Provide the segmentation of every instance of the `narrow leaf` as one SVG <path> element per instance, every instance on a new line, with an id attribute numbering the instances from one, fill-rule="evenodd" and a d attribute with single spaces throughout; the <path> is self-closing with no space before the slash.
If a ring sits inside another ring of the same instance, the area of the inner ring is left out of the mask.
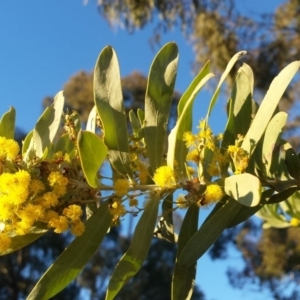
<path id="1" fill-rule="evenodd" d="M 298 187 L 291 187 L 287 189 L 277 193 L 271 196 L 268 202 L 268 204 L 272 204 L 279 203 L 279 202 L 287 200 L 290 197 L 298 190 Z"/>
<path id="2" fill-rule="evenodd" d="M 88 131 L 90 131 L 94 133 L 96 132 L 96 122 L 97 114 L 97 110 L 96 106 L 94 106 L 91 111 L 89 115 L 86 127 L 87 132 Z"/>
<path id="3" fill-rule="evenodd" d="M 160 239 L 164 239 L 172 243 L 178 242 L 177 241 L 177 237 L 174 231 L 173 218 L 173 194 L 169 194 L 164 200 L 162 204 L 162 216 L 159 221 L 156 228 L 154 235 Z"/>
<path id="4" fill-rule="evenodd" d="M 130 162 L 128 142 L 127 125 L 124 106 L 123 99 L 119 66 L 116 54 L 112 47 L 107 46 L 101 52 L 96 63 L 94 74 L 94 98 L 96 107 L 104 129 L 104 142 L 108 148 L 109 152 L 109 159 L 115 169 L 120 173 L 132 177 L 132 172 L 130 166 Z"/>
<path id="5" fill-rule="evenodd" d="M 290 176 L 297 180 L 299 180 L 300 176 L 300 161 L 294 149 L 287 143 L 284 145 L 285 151 L 285 162 Z"/>
<path id="6" fill-rule="evenodd" d="M 15 125 L 16 112 L 14 108 L 12 107 L 10 107 L 9 111 L 3 114 L 3 115 L 0 121 L 0 136 L 4 137 L 8 139 L 14 139 Z"/>
<path id="7" fill-rule="evenodd" d="M 139 130 L 141 129 L 141 125 L 139 120 L 134 111 L 132 110 L 130 110 L 129 113 L 129 117 L 132 129 L 132 134 L 133 132 L 134 137 L 138 137 Z"/>
<path id="8" fill-rule="evenodd" d="M 142 109 L 138 108 L 137 111 L 137 115 L 140 122 L 140 126 L 143 126 L 144 124 L 145 117 L 145 113 Z"/>
<path id="9" fill-rule="evenodd" d="M 69 135 L 67 134 L 63 134 L 58 140 L 54 147 L 54 152 L 62 151 L 64 153 L 68 153 L 68 154 L 71 159 L 75 157 L 77 154 L 77 149 L 75 143 L 75 141 L 70 140 Z"/>
<path id="10" fill-rule="evenodd" d="M 200 228 L 190 239 L 187 244 L 182 251 L 179 257 L 179 264 L 182 266 L 189 266 L 195 263 L 208 249 L 217 239 L 228 225 L 234 217 L 238 212 L 241 205 L 233 199 L 229 198 L 222 206 L 209 220 L 204 223 Z"/>
<path id="11" fill-rule="evenodd" d="M 161 166 L 163 157 L 163 150 L 167 128 L 167 126 L 174 89 L 177 72 L 178 54 L 178 46 L 174 43 L 168 43 L 160 50 L 154 59 L 150 68 L 147 89 L 145 99 L 144 137 L 151 167 L 153 172 L 159 167 Z"/>
<path id="12" fill-rule="evenodd" d="M 262 159 L 264 163 L 264 166 L 266 170 L 266 174 L 269 174 L 271 167 L 274 162 L 274 159 L 278 161 L 278 157 L 277 153 L 280 151 L 275 151 L 279 148 L 281 133 L 282 135 L 282 130 L 286 123 L 287 119 L 287 114 L 284 112 L 279 112 L 272 118 L 267 127 L 264 136 L 263 140 L 262 155 Z"/>
<path id="13" fill-rule="evenodd" d="M 283 215 L 278 213 L 278 204 L 269 204 L 271 205 L 266 205 L 256 213 L 256 217 L 257 216 L 263 219 L 266 223 L 263 224 L 263 228 L 266 229 L 271 227 L 280 228 L 285 228 L 290 227 L 290 224 Z"/>
<path id="14" fill-rule="evenodd" d="M 298 70 L 300 66 L 300 61 L 295 61 L 283 69 L 279 74 L 272 82 L 269 89 L 262 102 L 252 123 L 250 128 L 247 133 L 243 141 L 242 148 L 250 154 L 253 152 L 261 137 L 265 131 L 268 124 L 273 115 L 278 104 L 281 98 L 287 87 L 295 75 Z"/>
<path id="15" fill-rule="evenodd" d="M 294 210 L 298 212 L 299 214 L 300 212 L 300 202 L 299 204 L 300 200 L 299 202 L 300 197 L 300 193 L 299 190 L 297 191 L 291 196 L 290 196 L 289 200 L 294 208 Z"/>
<path id="16" fill-rule="evenodd" d="M 273 190 L 269 189 L 270 190 L 265 190 L 262 194 L 261 199 L 258 205 L 253 207 L 248 207 L 244 205 L 240 205 L 240 208 L 238 212 L 232 220 L 227 227 L 228 228 L 230 228 L 236 226 L 241 223 L 245 221 L 260 210 L 266 203 L 267 201 L 273 193 Z"/>
<path id="17" fill-rule="evenodd" d="M 33 134 L 33 130 L 29 132 L 25 138 L 23 142 L 22 151 L 22 156 L 24 157 L 26 156 L 26 152 L 28 151 L 30 147 Z"/>
<path id="18" fill-rule="evenodd" d="M 239 133 L 244 136 L 247 132 L 251 124 L 253 118 L 255 106 L 253 99 L 252 101 L 253 93 L 253 74 L 251 68 L 247 64 L 243 64 L 243 65 L 238 71 L 235 83 L 232 92 L 233 105 L 234 125 L 235 130 L 234 134 L 236 138 Z"/>
<path id="19" fill-rule="evenodd" d="M 106 234 L 111 224 L 112 217 L 108 210 L 108 202 L 101 204 L 100 208 L 85 222 L 85 232 L 80 236 L 74 239 L 69 246 L 68 246 L 40 279 L 26 300 L 45 300 L 49 299 L 65 288 L 70 282 L 76 278 L 82 269 L 88 262 L 98 248 Z"/>
<path id="20" fill-rule="evenodd" d="M 176 262 L 173 275 L 172 284 L 172 300 L 190 299 L 192 295 L 195 282 L 196 270 L 196 262 L 188 266 L 182 266 L 178 264 L 178 259 L 184 248 L 190 239 L 197 231 L 198 227 L 199 209 L 196 205 L 192 205 L 188 209 L 182 224 L 178 240 L 178 248 L 176 258 Z"/>
<path id="21" fill-rule="evenodd" d="M 204 66 L 204 67 L 190 85 L 186 92 L 183 95 L 179 103 L 178 112 L 179 116 L 176 124 L 169 135 L 168 142 L 167 165 L 174 169 L 174 163 L 175 161 L 179 164 L 175 167 L 184 175 L 186 174 L 185 161 L 186 155 L 188 150 L 183 140 L 183 136 L 185 132 L 192 130 L 192 125 L 193 105 L 196 97 L 208 80 L 215 76 L 211 73 L 208 73 L 209 69 L 209 64 Z"/>
<path id="22" fill-rule="evenodd" d="M 95 134 L 89 131 L 80 131 L 78 135 L 78 139 L 77 141 L 78 145 L 78 149 L 81 165 L 86 179 L 88 183 L 91 187 L 96 188 L 99 186 L 98 176 L 97 175 L 100 168 L 106 157 L 108 151 L 106 146 L 100 138 Z"/>
<path id="23" fill-rule="evenodd" d="M 36 155 L 41 158 L 43 156 L 44 152 L 50 145 L 53 142 L 59 128 L 63 111 L 64 103 L 64 98 L 62 90 L 55 96 L 53 104 L 49 107 L 47 107 L 37 122 L 34 130 L 33 131 L 32 142 L 32 146 L 35 151 Z"/>
<path id="24" fill-rule="evenodd" d="M 210 72 L 210 61 L 208 61 L 199 72 L 197 75 L 190 84 L 186 91 L 184 92 L 179 101 L 178 106 L 178 118 L 181 116 L 187 103 L 189 102 L 190 98 L 195 97 L 199 91 L 199 85 L 202 80 L 209 74 L 213 75 Z M 192 126 L 192 125 L 193 124 L 189 125 Z"/>
<path id="25" fill-rule="evenodd" d="M 241 58 L 248 53 L 245 51 L 241 51 L 239 52 L 233 56 L 227 65 L 225 70 L 221 77 L 217 87 L 210 101 L 210 102 L 206 118 L 206 119 L 208 123 L 208 119 L 215 105 L 219 95 L 221 87 L 226 78 L 232 69 L 235 63 Z"/>
<path id="26" fill-rule="evenodd" d="M 146 206 L 146 207 L 136 227 L 135 231 L 133 235 L 132 241 L 130 246 L 126 253 L 122 256 L 113 273 L 109 283 L 106 295 L 106 300 L 112 300 L 118 293 L 125 284 L 137 273 L 141 267 L 143 262 L 146 258 L 150 247 L 157 218 L 160 195 L 154 195 Z"/>
<path id="27" fill-rule="evenodd" d="M 0 252 L 0 256 L 6 255 L 10 253 L 14 252 L 30 244 L 42 236 L 48 231 L 44 229 L 39 229 L 25 235 L 18 235 L 11 237 L 11 244 L 9 248 L 6 251 Z"/>

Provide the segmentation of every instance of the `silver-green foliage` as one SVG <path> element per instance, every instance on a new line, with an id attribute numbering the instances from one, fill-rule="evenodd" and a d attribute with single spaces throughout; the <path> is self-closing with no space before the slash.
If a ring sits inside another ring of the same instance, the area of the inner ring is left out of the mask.
<path id="1" fill-rule="evenodd" d="M 178 244 L 172 287 L 172 300 L 190 299 L 196 275 L 196 262 L 208 249 L 226 228 L 235 226 L 257 212 L 266 222 L 266 226 L 284 227 L 289 226 L 289 220 L 285 215 L 300 218 L 298 187 L 300 178 L 299 157 L 291 150 L 282 148 L 281 132 L 286 120 L 286 114 L 277 111 L 277 107 L 282 95 L 299 68 L 300 64 L 299 61 L 289 64 L 273 81 L 267 94 L 259 106 L 253 99 L 254 80 L 252 70 L 248 65 L 244 65 L 239 69 L 228 104 L 228 121 L 225 128 L 220 151 L 224 153 L 229 145 L 234 145 L 239 134 L 244 136 L 240 146 L 248 155 L 249 165 L 243 174 L 234 174 L 234 163 L 229 162 L 222 167 L 222 178 L 217 179 L 223 186 L 226 194 L 214 208 L 201 226 L 197 225 L 200 208 L 195 205 L 189 207 L 183 221 L 178 239 L 174 237 L 172 217 L 168 216 L 164 220 L 165 228 L 164 237 Z M 130 163 L 130 153 L 128 144 L 127 123 L 121 89 L 120 74 L 116 52 L 110 47 L 105 47 L 101 52 L 96 63 L 94 75 L 94 93 L 95 107 L 91 112 L 86 131 L 79 131 L 76 143 L 79 152 L 81 167 L 89 185 L 95 188 L 99 186 L 99 168 L 107 157 L 114 171 L 128 178 L 134 178 Z M 163 164 L 163 147 L 177 71 L 178 49 L 174 43 L 167 43 L 156 55 L 150 69 L 145 104 L 145 111 L 130 112 L 129 116 L 135 138 L 144 140 L 150 163 L 150 175 Z M 112 217 L 107 210 L 108 202 L 103 202 L 100 206 L 86 222 L 86 229 L 82 236 L 75 238 L 72 242 L 44 274 L 27 299 L 49 299 L 69 284 L 79 273 L 100 245 L 111 224 Z M 167 191 L 160 193 L 156 191 L 152 194 L 137 224 L 130 247 L 117 264 L 109 282 L 106 299 L 113 299 L 122 287 L 138 272 L 147 255 L 158 218 L 160 201 L 163 213 L 172 210 L 172 193 Z M 187 149 L 182 139 L 185 132 L 192 130 L 193 105 L 197 95 L 205 85 L 213 76 L 208 62 L 192 82 L 181 98 L 178 107 L 178 118 L 175 126 L 169 135 L 169 145 L 166 162 L 168 166 L 177 171 L 181 178 L 187 177 L 186 160 Z M 75 146 L 63 136 L 55 141 L 64 103 L 62 94 L 58 94 L 53 106 L 46 110 L 24 142 L 23 156 L 34 154 L 40 157 L 46 156 L 52 151 L 64 150 L 71 153 Z M 218 98 L 221 87 L 236 61 L 247 53 L 243 51 L 236 54 L 230 61 L 211 99 L 207 112 L 203 111 L 207 123 Z M 10 138 L 14 131 L 15 113 L 12 108 L 0 121 L 0 134 Z M 103 139 L 98 136 L 95 125 L 97 112 L 101 120 L 104 134 Z M 213 157 L 208 154 L 203 157 L 203 166 L 208 165 Z M 39 237 L 40 231 L 32 239 Z M 6 133 L 4 127 L 9 129 Z"/>

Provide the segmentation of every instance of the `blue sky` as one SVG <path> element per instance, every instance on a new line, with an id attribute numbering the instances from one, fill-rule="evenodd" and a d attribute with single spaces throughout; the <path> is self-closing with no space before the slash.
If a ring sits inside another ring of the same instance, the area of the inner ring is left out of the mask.
<path id="1" fill-rule="evenodd" d="M 42 110 L 42 101 L 45 96 L 54 95 L 61 90 L 64 84 L 69 78 L 80 70 L 91 71 L 101 50 L 107 45 L 111 45 L 117 52 L 122 76 L 128 75 L 134 70 L 138 70 L 146 75 L 155 53 L 149 46 L 149 41 L 153 27 L 148 27 L 144 30 L 131 35 L 120 29 L 112 30 L 108 25 L 99 15 L 94 0 L 84 7 L 82 0 L 46 1 L 35 0 L 27 1 L 17 1 L 1 0 L 0 8 L 0 116 L 13 105 L 17 111 L 17 126 L 28 132 L 32 129 Z M 253 292 L 250 287 L 243 290 L 235 290 L 230 287 L 225 273 L 228 266 L 241 266 L 241 261 L 238 253 L 232 250 L 230 254 L 230 259 L 226 261 L 212 262 L 206 254 L 199 262 L 197 280 L 209 300 L 238 299 L 250 300 L 269 299 L 267 294 Z M 191 47 L 184 39 L 178 29 L 163 36 L 162 44 L 169 41 L 175 41 L 179 47 L 180 55 L 176 89 L 181 92 L 187 88 L 193 77 L 190 66 L 193 59 L 193 53 Z M 254 0 L 238 2 L 242 10 L 267 11 L 274 9 L 281 1 L 263 1 Z M 224 127 L 226 119 L 224 107 L 226 97 L 222 97 L 216 110 L 212 115 L 211 122 L 217 133 Z M 207 91 L 198 96 L 195 120 L 205 116 L 208 102 L 211 96 Z"/>

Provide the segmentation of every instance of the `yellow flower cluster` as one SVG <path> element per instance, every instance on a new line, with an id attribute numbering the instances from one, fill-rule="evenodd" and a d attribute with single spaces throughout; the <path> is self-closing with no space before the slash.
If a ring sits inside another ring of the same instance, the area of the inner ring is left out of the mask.
<path id="1" fill-rule="evenodd" d="M 32 178 L 29 171 L 20 169 L 16 162 L 0 170 L 0 223 L 5 227 L 0 235 L 0 251 L 5 251 L 10 247 L 11 241 L 11 237 L 17 235 L 24 235 L 31 232 L 37 222 L 46 223 L 49 227 L 53 228 L 55 232 L 60 233 L 70 228 L 72 233 L 77 236 L 82 234 L 84 230 L 84 225 L 80 219 L 82 215 L 82 208 L 78 205 L 70 205 L 63 210 L 61 216 L 55 211 L 60 203 L 60 198 L 66 194 L 69 180 L 58 171 L 52 171 L 44 174 L 45 178 L 41 175 L 37 178 Z M 1 157 L 14 159 L 18 153 L 18 149 L 12 141 L 0 137 L 0 141 L 6 148 L 1 150 Z M 2 161 L 3 166 L 7 166 L 7 162 Z M 56 210 L 61 212 L 61 207 Z"/>
<path id="2" fill-rule="evenodd" d="M 61 233 L 71 228 L 72 235 L 79 236 L 84 232 L 85 228 L 84 224 L 81 220 L 82 213 L 82 208 L 78 205 L 72 204 L 74 205 L 70 205 L 63 210 L 63 215 L 59 216 L 56 212 L 52 211 L 51 210 L 51 215 L 49 219 L 49 227 L 50 227 L 54 228 L 54 232 L 59 233 Z"/>
<path id="3" fill-rule="evenodd" d="M 6 159 L 12 160 L 15 159 L 19 152 L 19 146 L 17 142 L 12 139 L 8 139 L 4 137 L 0 136 L 0 161 L 2 161 Z"/>
<path id="4" fill-rule="evenodd" d="M 178 207 L 179 208 L 181 209 L 185 209 L 189 207 L 192 203 L 192 202 L 187 201 L 187 199 L 184 195 L 180 194 L 177 198 L 175 202 Z"/>
<path id="5" fill-rule="evenodd" d="M 140 162 L 137 162 L 138 177 L 140 181 L 140 184 L 145 184 L 149 175 L 148 173 L 148 169 L 146 165 L 143 163 L 139 161 Z"/>
<path id="6" fill-rule="evenodd" d="M 219 201 L 224 195 L 224 193 L 222 189 L 219 185 L 215 184 L 209 184 L 206 188 L 206 190 L 204 194 L 204 198 L 201 203 L 201 205 L 208 205 Z"/>
<path id="7" fill-rule="evenodd" d="M 27 200 L 29 193 L 30 175 L 27 171 L 20 170 L 13 174 L 9 173 L 2 173 L 0 176 L 0 203 L 4 205 L 18 205 L 23 203 Z"/>
<path id="8" fill-rule="evenodd" d="M 11 242 L 11 238 L 9 237 L 4 233 L 0 233 L 0 252 L 3 252 L 10 248 Z"/>
<path id="9" fill-rule="evenodd" d="M 145 157 L 148 155 L 145 155 L 146 150 L 145 149 L 145 145 L 143 141 L 141 140 L 136 141 L 135 139 L 132 139 L 130 143 L 130 159 L 131 167 L 133 171 L 135 180 L 141 184 L 145 184 L 149 176 L 148 167 L 146 163 L 145 161 L 144 163 Z"/>
<path id="10" fill-rule="evenodd" d="M 176 184 L 175 174 L 173 170 L 168 166 L 163 166 L 161 167 L 160 167 L 155 171 L 153 179 L 155 183 L 159 186 L 166 188 L 169 188 L 175 186 Z"/>
<path id="11" fill-rule="evenodd" d="M 117 179 L 114 183 L 114 188 L 115 192 L 118 197 L 122 197 L 128 193 L 128 191 L 130 184 L 128 180 L 126 179 Z"/>
<path id="12" fill-rule="evenodd" d="M 64 161 L 70 163 L 71 161 L 70 155 L 68 153 L 64 153 L 61 151 L 56 152 L 53 156 L 53 158 L 54 160 L 59 162 L 60 161 Z"/>
<path id="13" fill-rule="evenodd" d="M 126 212 L 126 210 L 122 202 L 119 198 L 114 198 L 110 200 L 112 201 L 111 202 L 109 206 L 109 211 L 112 216 L 113 214 L 113 222 L 116 223 L 122 215 L 123 216 Z"/>
<path id="14" fill-rule="evenodd" d="M 129 200 L 129 206 L 131 207 L 139 205 L 138 204 L 138 200 L 136 198 L 132 198 L 132 196 Z"/>
<path id="15" fill-rule="evenodd" d="M 239 174 L 244 173 L 246 169 L 248 166 L 249 160 L 249 156 L 247 152 L 236 144 L 237 145 L 231 145 L 229 146 L 227 151 L 230 156 L 231 156 L 235 169 L 235 174 Z"/>
<path id="16" fill-rule="evenodd" d="M 183 136 L 183 140 L 189 149 L 188 153 L 186 157 L 186 161 L 193 162 L 197 164 L 203 160 L 205 147 L 206 148 L 212 151 L 212 156 L 210 160 L 207 165 L 207 173 L 211 176 L 220 176 L 220 167 L 228 162 L 228 157 L 226 154 L 222 154 L 219 147 L 219 141 L 222 140 L 222 135 L 214 136 L 212 130 L 207 124 L 205 120 L 201 120 L 199 126 L 199 130 L 198 134 L 194 134 L 190 132 L 185 132 Z"/>
<path id="17" fill-rule="evenodd" d="M 66 192 L 66 187 L 68 183 L 68 178 L 64 177 L 60 172 L 56 171 L 57 172 L 51 172 L 48 178 L 49 184 L 52 188 L 53 186 L 53 192 L 58 196 L 63 196 Z"/>
<path id="18" fill-rule="evenodd" d="M 186 195 L 179 195 L 176 200 L 175 202 L 178 208 L 183 209 L 187 208 L 193 204 L 195 204 L 200 207 L 205 206 L 212 204 L 221 200 L 224 195 L 224 193 L 222 189 L 218 184 L 212 183 L 208 184 L 206 187 L 205 191 L 201 194 L 199 193 L 201 186 L 197 187 L 197 180 L 192 180 L 194 181 L 188 181 L 186 186 L 185 188 L 190 192 Z M 203 188 L 205 186 L 203 185 L 202 185 Z"/>
<path id="19" fill-rule="evenodd" d="M 185 132 L 183 135 L 183 140 L 185 143 L 187 148 L 194 146 L 198 145 L 197 144 L 197 140 L 198 142 L 197 136 L 195 135 L 191 132 Z"/>
<path id="20" fill-rule="evenodd" d="M 300 224 L 300 220 L 296 218 L 293 217 L 292 219 L 291 217 L 290 224 L 292 227 L 298 227 Z"/>

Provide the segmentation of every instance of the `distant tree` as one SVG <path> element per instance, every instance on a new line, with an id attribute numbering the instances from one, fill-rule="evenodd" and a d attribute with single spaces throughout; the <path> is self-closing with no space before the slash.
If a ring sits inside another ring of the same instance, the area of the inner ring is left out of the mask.
<path id="1" fill-rule="evenodd" d="M 261 230 L 258 236 L 258 228 L 251 226 L 240 231 L 237 237 L 237 247 L 242 252 L 245 264 L 243 269 L 239 272 L 231 268 L 228 273 L 232 286 L 243 286 L 243 283 L 258 281 L 260 286 L 269 289 L 275 299 L 299 299 L 300 295 L 299 283 L 300 277 L 300 272 L 299 268 L 300 260 L 300 228 L 293 227 L 282 229 L 273 228 Z"/>
<path id="2" fill-rule="evenodd" d="M 30 245 L 9 255 L 1 256 L 0 263 L 0 300 L 5 300 L 9 299 L 14 300 L 25 299 L 34 286 L 35 284 L 51 263 L 65 248 L 68 244 L 69 238 L 65 235 L 60 235 L 49 233 Z M 53 298 L 59 300 L 75 300 L 79 292 L 79 288 L 75 282 Z"/>
<path id="3" fill-rule="evenodd" d="M 242 255 L 243 265 L 238 268 L 231 266 L 227 272 L 230 284 L 235 288 L 244 289 L 248 287 L 259 290 L 262 289 L 268 290 L 274 299 L 282 300 L 299 299 L 300 295 L 300 290 L 299 286 L 300 278 L 300 227 L 292 227 L 281 229 L 275 228 L 265 229 L 261 230 L 261 224 L 252 218 L 248 220 L 238 227 L 227 229 L 212 247 L 209 252 L 212 259 L 227 259 L 231 257 L 228 251 L 229 245 L 233 245 Z"/>

